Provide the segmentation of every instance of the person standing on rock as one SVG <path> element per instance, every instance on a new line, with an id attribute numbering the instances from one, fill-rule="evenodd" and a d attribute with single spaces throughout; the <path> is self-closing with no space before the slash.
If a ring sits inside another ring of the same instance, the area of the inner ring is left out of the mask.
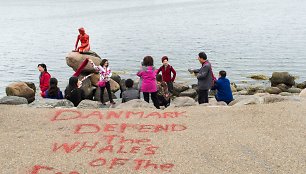
<path id="1" fill-rule="evenodd" d="M 47 68 L 47 66 L 46 65 L 42 63 L 43 64 L 38 64 L 38 71 L 41 73 L 39 77 L 40 85 L 41 94 L 42 93 L 44 93 L 49 87 L 49 81 L 51 77 L 52 76 L 48 73 Z"/>
<path id="2" fill-rule="evenodd" d="M 163 65 L 159 68 L 157 73 L 158 75 L 161 71 L 162 73 L 162 80 L 167 83 L 168 89 L 168 90 L 172 95 L 173 91 L 173 83 L 175 79 L 176 75 L 176 72 L 172 66 L 168 63 L 169 59 L 167 56 L 163 56 L 161 60 L 162 60 Z M 171 76 L 172 73 L 172 78 Z"/>
<path id="3" fill-rule="evenodd" d="M 60 90 L 57 85 L 58 83 L 58 82 L 56 78 L 50 78 L 49 86 L 48 90 L 47 90 L 40 95 L 44 98 L 57 99 L 63 99 L 63 95 L 61 91 Z"/>
<path id="4" fill-rule="evenodd" d="M 157 71 L 153 65 L 153 57 L 149 56 L 145 56 L 143 60 L 143 66 L 141 66 L 141 70 L 138 71 L 137 76 L 139 76 L 142 80 L 141 84 L 140 91 L 143 92 L 144 100 L 149 103 L 149 97 L 151 93 L 151 98 L 155 107 L 158 109 L 160 109 L 159 103 L 157 97 L 157 86 L 156 77 Z"/>
<path id="5" fill-rule="evenodd" d="M 111 69 L 109 68 L 109 64 L 107 59 L 103 59 L 100 64 L 99 66 L 96 66 L 92 60 L 89 60 L 89 61 L 95 70 L 99 71 L 100 75 L 100 78 L 98 84 L 97 84 L 100 88 L 100 100 L 103 105 L 107 105 L 106 104 L 104 101 L 104 93 L 105 87 L 107 90 L 109 99 L 111 104 L 116 104 L 113 100 L 110 85 L 110 78 L 112 75 Z"/>
<path id="6" fill-rule="evenodd" d="M 232 100 L 233 102 L 233 97 L 232 93 L 229 79 L 226 78 L 226 71 L 223 71 L 223 70 L 219 72 L 219 79 L 215 82 L 213 88 L 212 86 L 211 90 L 217 90 L 217 94 L 215 96 L 216 100 L 219 101 L 223 101 L 227 103 L 228 105 Z"/>
<path id="7" fill-rule="evenodd" d="M 209 61 L 207 59 L 207 55 L 204 53 L 206 52 L 200 52 L 198 55 L 198 59 L 201 64 L 202 65 L 200 69 L 193 70 L 189 70 L 192 71 L 195 73 L 199 73 L 197 74 L 198 84 L 198 100 L 199 104 L 206 103 L 208 103 L 209 102 L 208 97 L 209 88 L 210 90 L 216 78 L 214 77 L 211 65 Z"/>
<path id="8" fill-rule="evenodd" d="M 79 30 L 79 34 L 76 41 L 75 47 L 75 51 L 79 52 L 81 53 L 86 52 L 90 50 L 89 37 L 90 36 L 85 33 L 85 29 L 83 28 L 82 28 L 77 29 Z M 81 43 L 82 44 L 78 47 L 79 40 Z"/>
<path id="9" fill-rule="evenodd" d="M 73 76 L 69 78 L 69 83 L 65 90 L 65 98 L 73 103 L 76 108 L 80 102 L 85 98 L 84 92 L 81 88 L 80 90 L 81 83 L 78 79 L 78 78 Z"/>

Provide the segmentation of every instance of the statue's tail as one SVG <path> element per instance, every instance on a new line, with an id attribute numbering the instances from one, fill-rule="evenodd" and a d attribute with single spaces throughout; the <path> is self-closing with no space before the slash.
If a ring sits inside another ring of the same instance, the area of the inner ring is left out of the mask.
<path id="1" fill-rule="evenodd" d="M 80 75 L 82 71 L 88 63 L 90 61 L 88 60 L 90 59 L 86 58 L 79 67 L 73 75 L 73 76 L 78 77 Z"/>

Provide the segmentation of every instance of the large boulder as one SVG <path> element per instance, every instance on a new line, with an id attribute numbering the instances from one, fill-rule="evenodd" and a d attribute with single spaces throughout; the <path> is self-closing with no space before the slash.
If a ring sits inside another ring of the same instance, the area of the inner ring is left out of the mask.
<path id="1" fill-rule="evenodd" d="M 148 103 L 145 101 L 141 99 L 133 99 L 135 100 L 131 100 L 127 102 L 119 104 L 116 108 L 120 109 L 133 108 L 141 109 L 146 108 L 150 108 L 155 109 L 155 107 L 152 103 Z"/>
<path id="2" fill-rule="evenodd" d="M 119 85 L 121 81 L 121 77 L 116 73 L 112 73 L 111 79 L 118 83 Z"/>
<path id="3" fill-rule="evenodd" d="M 27 99 L 28 103 L 30 103 L 34 101 L 35 99 L 35 91 L 31 88 L 24 82 L 16 82 L 11 84 L 6 87 L 6 92 L 7 96 L 14 96 L 23 97 Z"/>
<path id="4" fill-rule="evenodd" d="M 81 54 L 78 52 L 70 52 L 66 57 L 66 61 L 67 65 L 73 69 L 75 72 L 78 68 L 86 58 L 88 58 L 92 60 L 95 64 L 95 65 L 99 65 L 101 61 L 102 61 L 100 57 L 98 57 L 91 55 L 85 54 Z M 86 73 L 90 73 L 95 72 L 95 71 L 90 63 L 88 63 L 85 68 L 84 68 L 82 72 Z"/>
<path id="5" fill-rule="evenodd" d="M 268 87 L 264 90 L 268 93 L 271 94 L 278 94 L 282 92 L 282 90 L 276 87 Z"/>
<path id="6" fill-rule="evenodd" d="M 36 87 L 34 83 L 32 82 L 25 82 L 30 88 L 34 90 L 34 93 L 36 93 Z"/>
<path id="7" fill-rule="evenodd" d="M 23 97 L 13 96 L 6 96 L 0 99 L 0 104 L 13 105 L 15 105 L 28 104 L 28 103 L 27 99 Z"/>
<path id="8" fill-rule="evenodd" d="M 85 99 L 93 99 L 94 94 L 96 87 L 92 85 L 91 79 L 89 78 L 88 78 L 84 80 L 83 79 L 81 89 L 84 91 Z M 81 75 L 80 74 L 79 79 L 81 79 L 85 76 Z"/>
<path id="9" fill-rule="evenodd" d="M 99 109 L 101 107 L 101 103 L 97 101 L 87 100 L 82 100 L 77 107 L 77 108 L 88 109 Z"/>
<path id="10" fill-rule="evenodd" d="M 184 91 L 179 94 L 180 97 L 184 97 L 184 96 L 188 97 L 195 98 L 197 94 L 197 91 L 194 89 L 189 89 L 185 91 Z"/>
<path id="11" fill-rule="evenodd" d="M 289 88 L 288 91 L 290 93 L 299 93 L 303 90 L 299 88 L 291 87 L 293 88 Z"/>
<path id="12" fill-rule="evenodd" d="M 177 97 L 171 102 L 171 106 L 178 107 L 193 106 L 197 105 L 196 101 L 193 99 L 189 97 Z"/>
<path id="13" fill-rule="evenodd" d="M 70 108 L 74 107 L 73 103 L 70 101 L 66 99 L 56 100 L 58 99 L 40 99 L 42 100 L 37 100 L 34 102 L 30 104 L 29 103 L 29 107 L 40 108 L 58 108 L 56 107 L 63 108 Z"/>
<path id="14" fill-rule="evenodd" d="M 295 83 L 295 77 L 291 75 L 287 72 L 273 72 L 272 75 L 271 79 L 270 77 L 271 85 L 272 87 L 276 87 L 278 84 L 282 84 L 282 83 L 290 87 L 292 87 Z"/>
<path id="15" fill-rule="evenodd" d="M 178 96 L 180 93 L 189 89 L 189 86 L 187 84 L 183 83 L 173 83 L 173 89 L 174 87 L 173 94 L 176 96 Z"/>
<path id="16" fill-rule="evenodd" d="M 300 92 L 299 97 L 301 97 L 306 98 L 306 89 L 304 89 Z"/>

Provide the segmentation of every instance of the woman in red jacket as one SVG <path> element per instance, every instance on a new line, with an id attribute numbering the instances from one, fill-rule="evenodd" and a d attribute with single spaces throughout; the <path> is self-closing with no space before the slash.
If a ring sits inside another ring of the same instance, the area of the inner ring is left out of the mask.
<path id="1" fill-rule="evenodd" d="M 163 65 L 159 68 L 157 73 L 158 75 L 161 71 L 162 73 L 162 80 L 167 83 L 169 93 L 173 93 L 173 83 L 176 77 L 176 72 L 172 66 L 168 63 L 169 60 L 167 56 L 163 56 L 161 60 L 162 60 Z"/>
<path id="2" fill-rule="evenodd" d="M 41 93 L 44 93 L 49 87 L 49 83 L 51 76 L 47 71 L 47 68 L 45 64 L 38 64 L 38 69 L 41 73 L 39 77 L 40 83 L 40 87 Z"/>

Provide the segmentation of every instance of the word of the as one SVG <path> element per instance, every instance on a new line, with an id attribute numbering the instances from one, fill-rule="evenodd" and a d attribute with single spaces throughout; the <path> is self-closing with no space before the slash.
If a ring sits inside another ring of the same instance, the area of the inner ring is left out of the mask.
<path id="1" fill-rule="evenodd" d="M 84 119 L 95 118 L 100 120 L 107 119 L 105 120 L 114 119 L 118 119 L 141 118 L 143 119 L 152 117 L 155 118 L 176 118 L 181 116 L 186 113 L 184 112 L 162 112 L 164 113 L 156 112 L 146 113 L 142 111 L 143 112 L 123 111 L 108 111 L 104 112 L 100 111 L 94 111 L 88 114 L 84 114 L 80 111 L 76 110 L 57 110 L 55 114 L 51 119 L 51 121 L 61 121 L 65 120 Z"/>

